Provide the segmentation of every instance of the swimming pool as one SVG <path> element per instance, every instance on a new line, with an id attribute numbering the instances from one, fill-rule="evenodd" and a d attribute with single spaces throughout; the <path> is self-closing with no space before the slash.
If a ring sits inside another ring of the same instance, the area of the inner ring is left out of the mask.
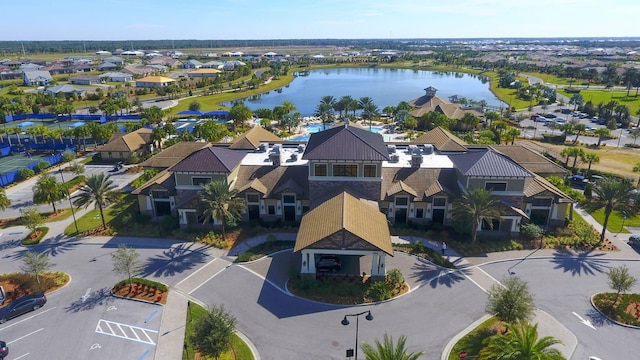
<path id="1" fill-rule="evenodd" d="M 288 140 L 293 141 L 308 141 L 310 137 L 310 134 L 307 134 L 303 135 L 298 135 L 288 138 Z M 382 135 L 385 142 L 387 142 L 391 141 L 391 136 L 389 135 Z M 376 129 L 379 131 L 375 131 L 374 127 L 372 127 L 372 132 L 377 133 L 383 129 Z"/>

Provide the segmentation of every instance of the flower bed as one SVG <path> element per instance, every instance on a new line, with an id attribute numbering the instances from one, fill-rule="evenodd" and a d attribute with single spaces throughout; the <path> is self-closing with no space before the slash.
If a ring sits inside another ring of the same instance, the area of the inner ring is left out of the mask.
<path id="1" fill-rule="evenodd" d="M 49 229 L 48 227 L 38 227 L 33 231 L 25 238 L 22 240 L 21 244 L 24 245 L 33 245 L 38 244 L 47 233 Z"/>
<path id="2" fill-rule="evenodd" d="M 635 326 L 640 326 L 640 294 L 620 294 L 617 302 L 614 306 L 616 295 L 615 293 L 599 293 L 594 296 L 592 300 L 595 307 L 606 316 L 613 320 L 623 324 Z"/>
<path id="3" fill-rule="evenodd" d="M 126 298 L 132 298 L 149 302 L 165 304 L 168 294 L 168 287 L 161 283 L 146 279 L 138 278 L 132 278 L 132 283 L 130 284 L 128 278 L 119 282 L 113 287 L 112 292 L 114 295 Z"/>

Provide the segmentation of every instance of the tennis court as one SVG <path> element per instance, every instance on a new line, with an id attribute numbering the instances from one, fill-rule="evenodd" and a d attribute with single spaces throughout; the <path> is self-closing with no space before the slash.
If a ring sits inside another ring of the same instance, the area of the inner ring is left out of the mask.
<path id="1" fill-rule="evenodd" d="M 42 160 L 47 160 L 50 155 L 46 154 L 32 154 L 30 158 L 23 153 L 15 154 L 15 155 L 0 157 L 0 174 L 2 174 L 17 170 L 23 168 L 32 163 L 36 163 Z"/>

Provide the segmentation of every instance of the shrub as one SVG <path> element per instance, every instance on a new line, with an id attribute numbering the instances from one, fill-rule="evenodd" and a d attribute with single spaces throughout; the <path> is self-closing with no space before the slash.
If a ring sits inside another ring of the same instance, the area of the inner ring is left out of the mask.
<path id="1" fill-rule="evenodd" d="M 521 226 L 520 229 L 521 234 L 526 238 L 530 240 L 533 240 L 541 238 L 544 234 L 544 230 L 535 224 L 531 223 L 528 223 Z"/>
<path id="2" fill-rule="evenodd" d="M 177 229 L 179 226 L 178 220 L 177 218 L 172 216 L 166 215 L 161 218 L 160 223 L 161 228 L 165 231 L 171 231 Z"/>
<path id="3" fill-rule="evenodd" d="M 65 162 L 69 162 L 75 159 L 76 158 L 76 154 L 75 152 L 70 150 L 66 150 L 62 155 L 62 161 Z"/>
<path id="4" fill-rule="evenodd" d="M 130 164 L 136 164 L 140 162 L 140 157 L 136 152 L 132 152 L 127 159 L 127 163 Z"/>
<path id="5" fill-rule="evenodd" d="M 151 216 L 147 214 L 144 214 L 136 213 L 135 220 L 137 223 L 145 225 L 149 223 L 151 220 Z"/>
<path id="6" fill-rule="evenodd" d="M 40 173 L 51 166 L 50 163 L 44 160 L 41 160 L 35 165 L 34 170 L 35 173 Z"/>
<path id="7" fill-rule="evenodd" d="M 404 285 L 405 280 L 404 279 L 403 275 L 399 269 L 391 269 L 387 274 L 386 279 L 390 284 L 393 288 L 398 288 Z"/>
<path id="8" fill-rule="evenodd" d="M 391 285 L 386 282 L 381 281 L 376 283 L 372 284 L 368 291 L 367 296 L 374 301 L 381 301 L 389 299 L 392 297 L 392 292 Z"/>
<path id="9" fill-rule="evenodd" d="M 31 169 L 27 168 L 23 168 L 18 170 L 17 169 L 16 178 L 18 181 L 22 181 L 34 176 L 35 174 L 35 172 Z"/>

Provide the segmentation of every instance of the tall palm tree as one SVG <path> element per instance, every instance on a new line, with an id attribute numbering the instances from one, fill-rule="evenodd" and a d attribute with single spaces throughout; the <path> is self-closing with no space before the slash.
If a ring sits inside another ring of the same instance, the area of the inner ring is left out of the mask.
<path id="1" fill-rule="evenodd" d="M 315 114 L 315 116 L 317 116 L 320 118 L 323 125 L 323 129 L 326 129 L 326 124 L 333 122 L 334 118 L 334 115 L 332 106 L 326 103 L 322 102 L 316 107 Z"/>
<path id="2" fill-rule="evenodd" d="M 253 112 L 243 103 L 236 103 L 231 109 L 227 117 L 229 120 L 233 121 L 234 131 L 238 127 L 244 127 L 247 120 L 253 116 Z"/>
<path id="3" fill-rule="evenodd" d="M 93 203 L 95 208 L 99 209 L 103 228 L 106 228 L 106 224 L 104 216 L 104 209 L 119 199 L 120 195 L 120 191 L 117 190 L 117 186 L 113 184 L 113 181 L 103 174 L 94 174 L 87 179 L 84 186 L 79 189 L 79 193 L 75 196 L 73 201 L 74 205 L 79 207 L 82 206 L 87 207 Z"/>
<path id="4" fill-rule="evenodd" d="M 0 210 L 4 211 L 7 207 L 11 206 L 11 202 L 9 198 L 8 198 L 4 189 L 5 188 L 0 187 Z"/>
<path id="5" fill-rule="evenodd" d="M 206 207 L 203 213 L 205 222 L 209 219 L 219 219 L 221 223 L 222 236 L 223 242 L 226 238 L 226 222 L 228 219 L 239 218 L 241 213 L 245 206 L 242 198 L 237 197 L 237 192 L 234 188 L 232 191 L 225 180 L 214 180 L 204 185 L 200 193 L 200 198 Z"/>
<path id="6" fill-rule="evenodd" d="M 592 197 L 591 204 L 595 209 L 604 208 L 604 216 L 603 227 L 600 238 L 601 243 L 604 239 L 610 215 L 614 210 L 620 212 L 625 211 L 634 205 L 633 202 L 633 187 L 630 183 L 611 178 L 605 178 L 595 183 L 593 187 L 593 192 L 595 196 Z"/>
<path id="7" fill-rule="evenodd" d="M 472 238 L 472 243 L 476 242 L 478 228 L 486 221 L 490 229 L 493 229 L 493 220 L 502 220 L 498 208 L 499 200 L 492 195 L 490 191 L 479 187 L 470 189 L 459 198 L 454 201 L 453 206 L 453 216 L 457 219 L 471 224 Z"/>
<path id="8" fill-rule="evenodd" d="M 52 205 L 54 214 L 57 212 L 55 203 L 63 199 L 66 194 L 64 187 L 64 185 L 59 182 L 56 177 L 48 173 L 46 173 L 41 175 L 33 189 L 33 202 L 36 204 L 43 204 L 48 203 Z"/>
<path id="9" fill-rule="evenodd" d="M 408 353 L 406 346 L 406 336 L 400 335 L 397 344 L 394 344 L 393 337 L 388 335 L 385 332 L 382 344 L 377 338 L 375 341 L 375 348 L 371 345 L 367 343 L 362 343 L 361 348 L 367 360 L 416 360 L 425 353 L 421 351 L 413 353 Z"/>
<path id="10" fill-rule="evenodd" d="M 587 177 L 591 176 L 591 167 L 593 163 L 597 163 L 600 161 L 600 157 L 595 153 L 589 152 L 590 153 L 586 153 L 581 156 L 581 160 L 588 163 Z"/>
<path id="11" fill-rule="evenodd" d="M 488 343 L 481 351 L 479 358 L 485 360 L 564 360 L 565 358 L 560 351 L 552 346 L 563 342 L 553 337 L 549 336 L 538 338 L 537 324 L 531 325 L 525 322 L 519 322 L 513 326 L 509 326 L 509 332 L 505 334 L 499 334 L 489 338 Z"/>
<path id="12" fill-rule="evenodd" d="M 292 111 L 297 110 L 296 106 L 290 101 L 286 100 L 282 102 L 280 106 L 282 106 L 284 109 L 285 113 L 289 113 Z"/>

